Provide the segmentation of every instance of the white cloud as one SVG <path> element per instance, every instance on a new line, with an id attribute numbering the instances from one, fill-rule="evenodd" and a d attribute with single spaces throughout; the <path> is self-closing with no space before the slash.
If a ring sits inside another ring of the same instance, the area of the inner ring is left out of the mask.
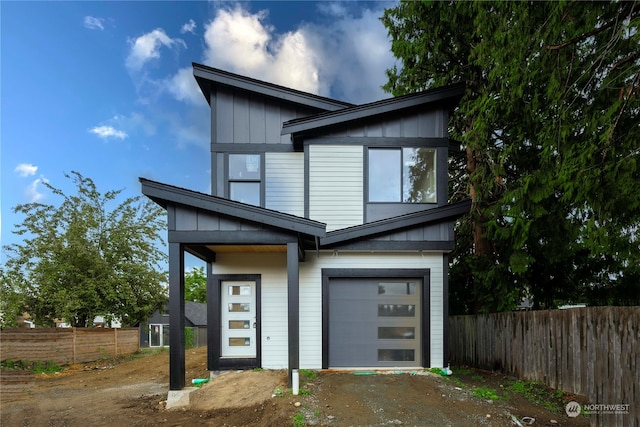
<path id="1" fill-rule="evenodd" d="M 304 33 L 310 47 L 320 59 L 318 71 L 322 83 L 329 86 L 323 89 L 339 99 L 355 103 L 369 102 L 389 97 L 381 88 L 387 81 L 385 70 L 392 67 L 395 61 L 390 49 L 391 44 L 386 30 L 379 19 L 383 9 L 377 10 L 363 9 L 357 16 L 347 15 L 339 19 L 334 19 L 330 25 L 324 26 L 313 24 L 307 25 L 300 30 Z"/>
<path id="2" fill-rule="evenodd" d="M 278 84 L 313 93 L 319 93 L 319 86 L 317 70 L 317 59 L 314 51 L 309 48 L 305 35 L 299 31 L 290 32 L 280 35 L 276 33 L 274 28 L 264 23 L 268 12 L 264 11 L 252 14 L 237 5 L 234 9 L 219 9 L 213 19 L 205 27 L 205 39 L 206 49 L 203 56 L 206 64 L 230 71 Z"/>
<path id="3" fill-rule="evenodd" d="M 104 26 L 103 25 L 104 20 L 105 19 L 96 17 L 90 16 L 85 16 L 83 21 L 84 27 L 90 29 L 95 30 L 97 29 L 104 30 Z"/>
<path id="4" fill-rule="evenodd" d="M 131 45 L 131 49 L 125 63 L 126 67 L 132 71 L 139 71 L 149 60 L 160 58 L 160 48 L 163 46 L 170 48 L 177 46 L 182 46 L 186 48 L 185 42 L 178 38 L 170 38 L 161 27 L 160 27 L 133 40 L 129 40 Z"/>
<path id="5" fill-rule="evenodd" d="M 142 114 L 137 112 L 133 112 L 129 115 L 117 115 L 107 121 L 110 125 L 110 127 L 121 129 L 127 136 L 132 133 L 136 133 L 140 130 L 142 130 L 146 136 L 152 136 L 156 134 L 157 129 L 155 124 Z"/>
<path id="6" fill-rule="evenodd" d="M 175 99 L 192 103 L 198 105 L 203 105 L 203 96 L 193 75 L 193 69 L 190 67 L 180 69 L 173 77 L 171 77 L 165 82 L 167 90 L 173 95 Z"/>
<path id="7" fill-rule="evenodd" d="M 34 165 L 25 163 L 22 163 L 17 166 L 14 170 L 20 177 L 26 177 L 34 175 L 37 171 L 38 167 Z"/>
<path id="8" fill-rule="evenodd" d="M 196 22 L 192 19 L 190 19 L 187 23 L 183 24 L 179 32 L 183 34 L 188 32 L 194 34 L 195 34 Z"/>
<path id="9" fill-rule="evenodd" d="M 267 11 L 251 13 L 237 5 L 232 9 L 224 6 L 218 9 L 213 19 L 205 25 L 203 62 L 208 65 L 251 77 L 323 96 L 329 96 L 355 103 L 368 102 L 388 97 L 380 88 L 386 81 L 385 70 L 395 64 L 386 30 L 379 19 L 386 4 L 380 3 L 377 10 L 361 9 L 340 3 L 320 3 L 318 7 L 318 12 L 326 18 L 326 24 L 303 24 L 293 31 L 281 33 L 266 23 Z M 176 74 L 168 86 L 170 92 L 179 99 L 196 99 L 176 86 L 183 81 Z"/>
<path id="10" fill-rule="evenodd" d="M 40 192 L 40 187 L 42 183 L 48 183 L 49 181 L 43 176 L 34 180 L 31 184 L 26 187 L 25 192 L 25 196 L 30 203 L 36 202 L 41 200 L 45 195 Z"/>
<path id="11" fill-rule="evenodd" d="M 98 126 L 91 129 L 88 131 L 94 134 L 103 139 L 112 138 L 124 139 L 129 136 L 124 131 L 118 130 L 111 126 L 106 126 Z"/>

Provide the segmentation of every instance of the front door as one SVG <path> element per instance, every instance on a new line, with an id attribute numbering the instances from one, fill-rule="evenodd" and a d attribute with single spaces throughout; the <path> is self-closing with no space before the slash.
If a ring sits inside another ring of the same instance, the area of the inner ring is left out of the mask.
<path id="1" fill-rule="evenodd" d="M 257 322 L 256 315 L 256 281 L 221 281 L 221 356 L 229 358 L 256 358 L 256 328 Z"/>

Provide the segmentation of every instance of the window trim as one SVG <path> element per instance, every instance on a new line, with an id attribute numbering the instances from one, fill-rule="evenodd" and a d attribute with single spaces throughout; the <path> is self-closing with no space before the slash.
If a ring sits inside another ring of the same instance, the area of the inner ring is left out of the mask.
<path id="1" fill-rule="evenodd" d="M 438 166 L 438 160 L 439 156 L 437 147 L 429 147 L 414 145 L 383 146 L 377 145 L 369 145 L 364 147 L 365 151 L 364 183 L 363 188 L 365 193 L 364 198 L 365 207 L 367 204 L 408 205 L 437 205 L 440 197 Z M 403 150 L 408 148 L 415 149 L 425 149 L 433 151 L 434 159 L 433 163 L 435 169 L 434 173 L 435 201 L 417 202 L 404 202 L 404 174 L 403 172 L 404 154 Z M 370 152 L 372 150 L 395 150 L 400 152 L 400 189 L 399 200 L 395 201 L 375 201 L 370 199 L 370 193 L 371 189 L 370 182 L 370 173 L 371 169 Z"/>
<path id="2" fill-rule="evenodd" d="M 259 192 L 260 203 L 256 206 L 265 207 L 265 152 L 238 152 L 234 151 L 230 152 L 224 153 L 224 172 L 223 176 L 224 180 L 224 198 L 231 200 L 230 193 L 231 195 L 231 183 L 258 183 L 260 187 Z M 260 179 L 230 179 L 230 155 L 254 155 L 259 156 L 260 162 Z"/>

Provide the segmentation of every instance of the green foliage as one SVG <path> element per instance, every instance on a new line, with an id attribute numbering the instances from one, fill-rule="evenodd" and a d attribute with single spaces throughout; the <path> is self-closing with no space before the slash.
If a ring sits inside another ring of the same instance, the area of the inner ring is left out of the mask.
<path id="1" fill-rule="evenodd" d="M 555 413 L 559 412 L 562 405 L 562 398 L 563 394 L 561 390 L 557 390 L 554 392 L 550 392 L 545 385 L 529 381 L 518 380 L 513 382 L 509 385 L 508 390 L 514 393 L 522 395 L 525 398 L 532 403 L 544 406 L 548 410 Z"/>
<path id="2" fill-rule="evenodd" d="M 484 386 L 473 389 L 473 395 L 479 398 L 489 400 L 499 400 L 500 396 L 496 393 L 496 391 L 488 387 Z"/>
<path id="3" fill-rule="evenodd" d="M 307 378 L 308 380 L 312 380 L 318 377 L 318 372 L 313 370 L 305 369 L 301 369 L 300 371 L 300 375 L 301 374 Z"/>
<path id="4" fill-rule="evenodd" d="M 199 267 L 185 273 L 185 300 L 203 303 L 206 303 L 206 277 L 204 267 Z"/>
<path id="5" fill-rule="evenodd" d="M 26 370 L 31 371 L 36 374 L 43 373 L 50 374 L 62 371 L 62 367 L 58 365 L 52 361 L 29 361 L 23 360 L 15 361 L 8 359 L 1 362 L 0 365 L 1 369 L 16 370 Z"/>
<path id="6" fill-rule="evenodd" d="M 2 276 L 4 289 L 8 286 L 20 295 L 21 305 L 39 325 L 52 325 L 56 318 L 63 319 L 75 327 L 90 327 L 96 315 L 104 316 L 107 321 L 119 318 L 124 326 L 134 325 L 145 319 L 166 303 L 166 292 L 163 285 L 167 280 L 166 273 L 159 270 L 166 256 L 157 246 L 162 240 L 160 232 L 165 227 L 164 210 L 150 202 L 142 202 L 140 197 L 128 198 L 118 204 L 116 200 L 121 191 L 99 192 L 91 179 L 83 177 L 79 172 L 72 172 L 72 176 L 64 175 L 73 181 L 77 189 L 76 195 L 67 195 L 47 182 L 43 184 L 62 201 L 58 206 L 36 203 L 17 205 L 14 212 L 25 215 L 24 221 L 16 226 L 14 233 L 22 237 L 23 242 L 3 247 L 9 256 Z"/>
<path id="7" fill-rule="evenodd" d="M 293 417 L 293 426 L 296 427 L 302 427 L 306 425 L 305 418 L 304 414 L 301 412 L 297 412 Z"/>
<path id="8" fill-rule="evenodd" d="M 196 332 L 193 328 L 189 327 L 185 327 L 185 348 L 190 349 L 195 347 L 196 339 Z"/>
<path id="9" fill-rule="evenodd" d="M 640 304 L 640 198 L 637 193 L 640 128 L 640 10 L 635 2 L 460 2 L 404 1 L 384 13 L 382 20 L 392 40 L 392 51 L 400 63 L 389 70 L 385 89 L 395 96 L 453 83 L 465 83 L 466 92 L 450 121 L 450 137 L 463 143 L 465 152 L 450 159 L 451 201 L 470 196 L 473 200 L 472 212 L 458 222 L 457 246 L 452 258 L 450 288 L 451 314 L 512 310 L 524 296 L 532 300 L 535 308 L 551 308 L 561 303 L 586 302 L 593 304 Z"/>

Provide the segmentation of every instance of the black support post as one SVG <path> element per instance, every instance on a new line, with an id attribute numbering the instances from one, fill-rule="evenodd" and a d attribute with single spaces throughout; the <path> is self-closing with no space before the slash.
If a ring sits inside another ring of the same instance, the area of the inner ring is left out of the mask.
<path id="1" fill-rule="evenodd" d="M 169 307 L 170 325 L 169 329 L 170 349 L 170 390 L 182 390 L 185 385 L 185 334 L 184 330 L 185 326 L 184 293 L 184 251 L 181 243 L 169 243 Z"/>
<path id="2" fill-rule="evenodd" d="M 292 384 L 292 375 L 293 369 L 299 369 L 299 264 L 298 243 L 287 243 L 287 266 L 288 288 L 288 360 L 289 370 L 288 375 L 290 387 Z"/>

